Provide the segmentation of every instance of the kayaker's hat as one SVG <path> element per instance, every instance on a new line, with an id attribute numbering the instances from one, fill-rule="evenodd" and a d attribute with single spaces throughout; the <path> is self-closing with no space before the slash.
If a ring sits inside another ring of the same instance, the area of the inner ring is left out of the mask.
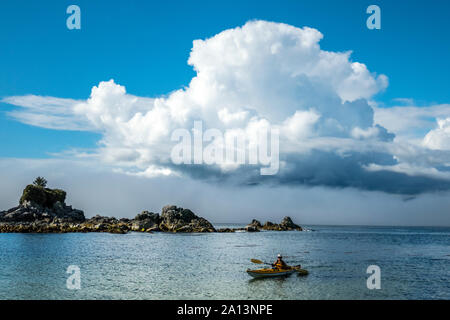
<path id="1" fill-rule="evenodd" d="M 282 258 L 281 254 L 278 254 L 277 256 L 278 258 Z"/>

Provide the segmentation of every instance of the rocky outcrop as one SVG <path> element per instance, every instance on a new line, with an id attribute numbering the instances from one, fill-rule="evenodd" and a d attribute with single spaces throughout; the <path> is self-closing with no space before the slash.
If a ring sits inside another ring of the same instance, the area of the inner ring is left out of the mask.
<path id="1" fill-rule="evenodd" d="M 128 225 L 123 223 L 98 223 L 94 221 L 87 220 L 82 223 L 72 223 L 59 219 L 55 219 L 51 221 L 40 220 L 31 222 L 7 222 L 0 223 L 0 232 L 17 233 L 59 233 L 78 232 L 82 233 L 89 232 L 101 232 L 118 233 L 122 234 L 127 233 L 130 229 Z"/>
<path id="2" fill-rule="evenodd" d="M 262 230 L 283 231 L 291 231 L 293 230 L 302 231 L 302 227 L 294 223 L 290 217 L 284 217 L 280 223 L 281 224 L 276 224 L 269 221 L 266 222 L 261 228 Z"/>
<path id="3" fill-rule="evenodd" d="M 242 228 L 222 228 L 217 230 L 217 232 L 227 233 L 239 231 L 240 232 L 244 231 L 249 232 L 260 232 L 261 230 L 272 231 L 292 231 L 294 230 L 299 231 L 303 231 L 302 227 L 294 223 L 290 217 L 284 217 L 280 224 L 276 224 L 269 221 L 265 222 L 263 226 L 259 220 L 253 219 L 251 223 Z"/>
<path id="4" fill-rule="evenodd" d="M 280 228 L 283 230 L 295 230 L 302 231 L 302 230 L 301 226 L 297 225 L 298 224 L 293 223 L 292 219 L 290 217 L 286 216 L 287 217 L 284 217 L 280 224 Z"/>
<path id="5" fill-rule="evenodd" d="M 275 224 L 269 221 L 265 222 L 265 223 L 262 228 L 265 230 L 272 230 L 273 227 L 274 229 Z"/>
<path id="6" fill-rule="evenodd" d="M 144 211 L 137 215 L 131 222 L 131 231 L 150 232 L 155 232 L 159 231 L 164 232 L 214 232 L 216 231 L 212 224 L 205 219 L 194 214 L 191 210 L 178 207 L 174 205 L 169 205 L 162 208 L 161 215 L 152 212 Z"/>
<path id="7" fill-rule="evenodd" d="M 79 226 L 83 231 L 81 232 L 101 232 L 118 233 L 122 234 L 127 233 L 130 229 L 130 219 L 121 219 L 119 220 L 113 217 L 106 217 L 97 215 L 89 219 Z"/>
<path id="8" fill-rule="evenodd" d="M 163 207 L 161 215 L 161 222 L 159 225 L 160 231 L 173 232 L 214 232 L 216 231 L 212 224 L 207 220 L 203 218 L 196 216 L 191 210 L 187 209 L 180 208 L 176 206 L 172 205 L 167 206 Z"/>
<path id="9" fill-rule="evenodd" d="M 65 204 L 66 191 L 56 189 L 50 189 L 39 186 L 29 185 L 24 189 L 19 205 L 6 211 L 0 212 L 0 232 L 17 232 L 24 233 L 31 232 L 40 233 L 95 232 L 126 233 L 130 231 L 147 232 L 161 231 L 166 232 L 215 232 L 216 230 L 209 221 L 196 215 L 190 210 L 171 205 L 163 207 L 161 214 L 146 211 L 142 212 L 132 219 L 108 217 L 97 215 L 89 219 L 85 218 L 83 211 L 75 209 Z"/>
<path id="10" fill-rule="evenodd" d="M 280 223 L 280 224 L 273 223 L 269 221 L 265 222 L 263 226 L 258 220 L 253 219 L 252 222 L 243 228 L 236 230 L 244 230 L 248 232 L 258 232 L 262 230 L 273 231 L 291 231 L 293 230 L 302 231 L 302 227 L 294 223 L 290 217 L 284 217 Z"/>
<path id="11" fill-rule="evenodd" d="M 25 202 L 30 202 L 42 207 L 47 208 L 51 208 L 58 202 L 64 204 L 66 197 L 66 192 L 60 189 L 51 189 L 40 186 L 32 185 L 27 185 L 23 191 L 22 195 L 19 202 L 21 206 Z"/>
<path id="12" fill-rule="evenodd" d="M 222 228 L 215 230 L 220 233 L 233 233 L 237 230 L 236 229 L 228 228 Z"/>
<path id="13" fill-rule="evenodd" d="M 0 232 L 38 232 L 42 233 L 61 232 L 72 232 L 77 231 L 82 223 L 86 221 L 83 211 L 74 208 L 65 204 L 66 192 L 59 189 L 51 189 L 35 185 L 29 185 L 24 189 L 18 205 L 8 210 L 0 212 Z"/>
<path id="14" fill-rule="evenodd" d="M 0 222 L 31 222 L 40 221 L 49 222 L 58 219 L 68 222 L 83 222 L 85 218 L 83 211 L 74 208 L 65 204 L 66 193 L 62 190 L 45 188 L 32 185 L 28 185 L 24 190 L 19 205 L 6 211 L 0 212 Z"/>
<path id="15" fill-rule="evenodd" d="M 131 230 L 145 232 L 160 231 L 159 226 L 161 222 L 161 217 L 156 213 L 145 211 L 141 212 L 143 213 L 138 214 L 132 222 Z"/>
<path id="16" fill-rule="evenodd" d="M 285 217 L 279 225 L 267 221 L 263 226 L 259 221 L 254 219 L 250 224 L 243 228 L 225 228 L 216 230 L 208 220 L 198 216 L 190 210 L 173 205 L 163 206 L 161 214 L 146 211 L 142 212 L 132 219 L 108 217 L 97 215 L 89 219 L 85 218 L 83 211 L 74 208 L 65 204 L 66 192 L 59 189 L 51 189 L 36 185 L 28 185 L 24 190 L 18 206 L 5 211 L 0 211 L 0 232 L 34 232 L 39 233 L 92 232 L 126 233 L 130 231 L 145 232 L 172 232 L 176 233 L 211 232 L 218 232 L 231 233 L 237 231 L 257 232 L 261 230 L 275 230 L 279 231 L 302 230 L 300 226 L 293 223 L 292 219 Z"/>
<path id="17" fill-rule="evenodd" d="M 250 232 L 259 232 L 262 226 L 260 222 L 258 220 L 254 219 L 253 218 L 252 222 L 245 227 L 244 228 L 245 231 Z"/>

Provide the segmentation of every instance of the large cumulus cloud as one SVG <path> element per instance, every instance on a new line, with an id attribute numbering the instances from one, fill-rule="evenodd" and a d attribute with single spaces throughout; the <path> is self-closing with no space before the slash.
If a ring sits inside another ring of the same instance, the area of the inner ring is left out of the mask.
<path id="1" fill-rule="evenodd" d="M 171 93 L 166 97 L 144 98 L 128 94 L 124 86 L 117 84 L 112 80 L 101 82 L 93 88 L 89 99 L 81 101 L 33 96 L 9 97 L 3 101 L 26 108 L 11 114 L 20 121 L 53 129 L 93 130 L 102 133 L 101 147 L 96 151 L 99 158 L 114 165 L 125 173 L 148 176 L 159 175 L 190 175 L 196 178 L 233 181 L 244 184 L 298 184 L 349 187 L 398 193 L 416 194 L 425 191 L 448 189 L 450 184 L 446 175 L 428 174 L 430 167 L 434 170 L 443 163 L 433 164 L 428 161 L 415 165 L 409 165 L 409 161 L 418 150 L 422 152 L 435 152 L 422 144 L 399 146 L 394 139 L 396 135 L 374 120 L 373 96 L 388 86 L 388 77 L 370 72 L 364 63 L 351 61 L 351 52 L 334 52 L 322 50 L 319 43 L 323 36 L 318 30 L 306 27 L 300 28 L 280 23 L 261 21 L 251 21 L 240 27 L 224 31 L 207 40 L 195 40 L 188 62 L 196 70 L 196 75 L 186 88 Z M 172 131 L 181 128 L 191 130 L 196 120 L 202 120 L 204 129 L 216 128 L 225 133 L 237 130 L 250 137 L 257 128 L 269 126 L 280 130 L 280 174 L 263 178 L 255 166 L 174 165 L 170 157 L 174 143 L 171 139 Z M 439 130 L 425 138 L 425 144 L 436 149 L 437 135 L 449 139 L 444 122 Z M 407 168 L 415 168 L 414 174 Z"/>

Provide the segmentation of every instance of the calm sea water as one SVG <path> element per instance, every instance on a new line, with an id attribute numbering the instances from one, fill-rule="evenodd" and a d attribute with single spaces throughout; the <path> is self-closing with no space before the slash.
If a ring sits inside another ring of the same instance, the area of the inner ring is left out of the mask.
<path id="1" fill-rule="evenodd" d="M 450 299 L 450 228 L 366 227 L 342 227 L 312 226 L 313 232 L 275 232 L 216 234 L 153 234 L 133 233 L 122 235 L 99 233 L 77 234 L 0 234 L 0 299 Z M 294 264 L 300 263 L 311 272 L 306 278 L 295 275 L 286 278 L 253 280 L 246 274 L 245 269 L 257 266 L 249 262 L 250 257 L 272 262 L 280 251 L 285 257 L 286 262 Z M 381 268 L 381 290 L 370 290 L 366 288 L 367 267 L 374 264 Z M 81 271 L 81 290 L 70 290 L 66 289 L 67 269 L 68 265 L 78 265 Z"/>

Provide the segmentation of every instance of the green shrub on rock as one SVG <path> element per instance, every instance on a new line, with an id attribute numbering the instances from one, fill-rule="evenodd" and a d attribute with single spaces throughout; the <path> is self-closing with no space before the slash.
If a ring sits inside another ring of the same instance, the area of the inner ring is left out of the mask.
<path id="1" fill-rule="evenodd" d="M 44 178 L 39 176 L 39 177 L 36 178 L 33 183 L 35 186 L 39 186 L 45 188 L 47 184 L 47 180 Z"/>

